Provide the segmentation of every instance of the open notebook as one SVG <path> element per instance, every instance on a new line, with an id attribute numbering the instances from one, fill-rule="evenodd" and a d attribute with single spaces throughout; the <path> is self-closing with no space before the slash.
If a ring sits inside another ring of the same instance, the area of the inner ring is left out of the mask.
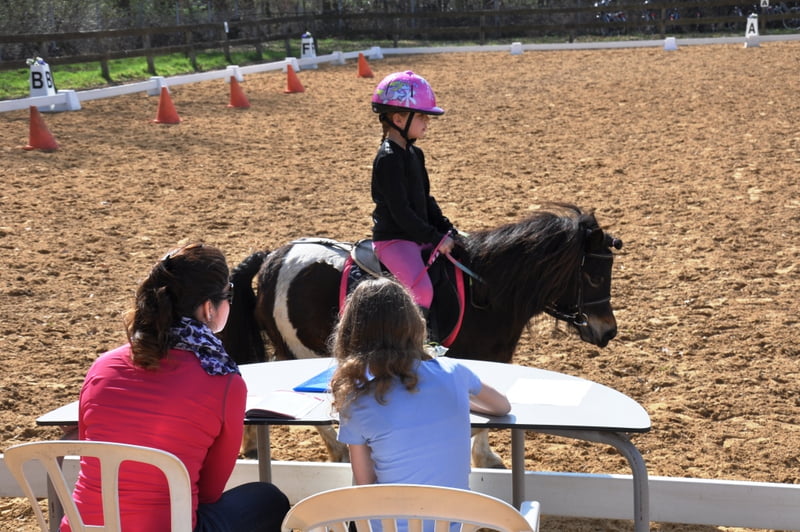
<path id="1" fill-rule="evenodd" d="M 293 419 L 303 418 L 325 399 L 318 394 L 330 392 L 330 381 L 336 366 L 333 365 L 296 386 L 291 390 L 276 390 L 257 395 L 249 396 L 247 400 L 246 417 Z"/>
<path id="2" fill-rule="evenodd" d="M 264 418 L 297 419 L 305 416 L 324 401 L 322 397 L 311 394 L 296 392 L 292 390 L 275 390 L 258 395 L 248 396 L 245 415 L 250 418 Z"/>

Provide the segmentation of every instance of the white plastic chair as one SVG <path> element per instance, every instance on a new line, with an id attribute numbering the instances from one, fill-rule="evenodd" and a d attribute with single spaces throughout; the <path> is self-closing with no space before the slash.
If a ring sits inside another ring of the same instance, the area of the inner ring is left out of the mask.
<path id="1" fill-rule="evenodd" d="M 461 523 L 461 532 L 473 532 L 482 528 L 506 532 L 537 532 L 539 524 L 539 503 L 533 501 L 523 503 L 520 511 L 503 501 L 488 495 L 473 491 L 434 486 L 403 484 L 374 484 L 333 489 L 310 496 L 300 501 L 290 509 L 282 524 L 282 532 L 321 530 L 337 532 L 348 532 L 350 523 L 354 523 L 358 532 L 371 532 L 370 520 L 380 520 L 383 532 L 397 532 L 397 520 L 407 521 L 408 532 L 422 532 L 424 520 L 428 529 L 430 520 L 435 522 L 434 532 L 450 532 L 452 523 Z M 405 523 L 401 523 L 401 529 L 406 529 Z"/>
<path id="2" fill-rule="evenodd" d="M 24 464 L 37 459 L 45 469 L 54 491 L 69 520 L 72 530 L 76 532 L 91 531 L 119 532 L 121 528 L 119 506 L 119 489 L 118 480 L 120 463 L 127 461 L 141 462 L 155 466 L 162 470 L 167 478 L 170 494 L 172 532 L 191 532 L 192 522 L 192 507 L 191 482 L 187 469 L 180 459 L 168 452 L 153 448 L 108 442 L 58 440 L 27 443 L 7 448 L 4 454 L 4 459 L 9 470 L 23 490 L 32 505 L 42 532 L 48 532 L 48 525 L 36 500 L 29 480 L 25 475 Z M 66 456 L 87 456 L 99 458 L 101 465 L 101 480 L 104 526 L 91 526 L 84 523 L 72 498 L 72 491 L 61 470 L 59 459 Z"/>

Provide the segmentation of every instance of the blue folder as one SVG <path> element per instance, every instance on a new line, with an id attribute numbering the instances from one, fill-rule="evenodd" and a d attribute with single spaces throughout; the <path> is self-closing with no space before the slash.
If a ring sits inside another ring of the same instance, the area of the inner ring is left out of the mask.
<path id="1" fill-rule="evenodd" d="M 331 378 L 337 366 L 333 365 L 320 373 L 293 388 L 294 391 L 303 392 L 331 392 L 330 384 Z"/>

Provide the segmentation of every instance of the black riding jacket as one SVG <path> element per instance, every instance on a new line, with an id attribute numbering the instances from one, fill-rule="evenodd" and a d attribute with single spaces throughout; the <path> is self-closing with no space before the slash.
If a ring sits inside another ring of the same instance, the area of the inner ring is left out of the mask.
<path id="1" fill-rule="evenodd" d="M 373 162 L 371 192 L 375 207 L 373 214 L 373 240 L 377 241 L 399 239 L 409 240 L 421 244 L 425 243 L 438 244 L 447 232 L 453 229 L 453 225 L 443 214 L 434 197 L 430 196 L 430 184 L 422 150 L 410 143 L 405 150 L 387 138 L 381 145 Z"/>

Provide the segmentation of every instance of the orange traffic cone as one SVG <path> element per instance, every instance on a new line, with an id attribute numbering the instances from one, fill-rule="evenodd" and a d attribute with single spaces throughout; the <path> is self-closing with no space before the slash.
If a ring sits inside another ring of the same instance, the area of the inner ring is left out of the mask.
<path id="1" fill-rule="evenodd" d="M 166 86 L 162 86 L 156 119 L 152 120 L 156 123 L 174 124 L 182 122 L 180 117 L 179 117 L 169 94 L 168 88 Z"/>
<path id="2" fill-rule="evenodd" d="M 250 107 L 250 103 L 243 91 L 235 76 L 231 76 L 230 81 L 230 102 L 228 105 L 229 108 L 241 108 L 245 109 Z"/>
<path id="3" fill-rule="evenodd" d="M 373 78 L 373 73 L 371 70 L 363 53 L 359 53 L 358 58 L 358 72 L 357 77 L 364 78 Z"/>
<path id="4" fill-rule="evenodd" d="M 46 125 L 36 106 L 30 106 L 29 142 L 23 149 L 28 150 L 39 149 L 45 151 L 57 151 L 58 145 Z"/>
<path id="5" fill-rule="evenodd" d="M 289 93 L 304 92 L 304 88 L 296 74 L 293 69 L 292 65 L 287 65 L 287 87 L 284 93 Z"/>

